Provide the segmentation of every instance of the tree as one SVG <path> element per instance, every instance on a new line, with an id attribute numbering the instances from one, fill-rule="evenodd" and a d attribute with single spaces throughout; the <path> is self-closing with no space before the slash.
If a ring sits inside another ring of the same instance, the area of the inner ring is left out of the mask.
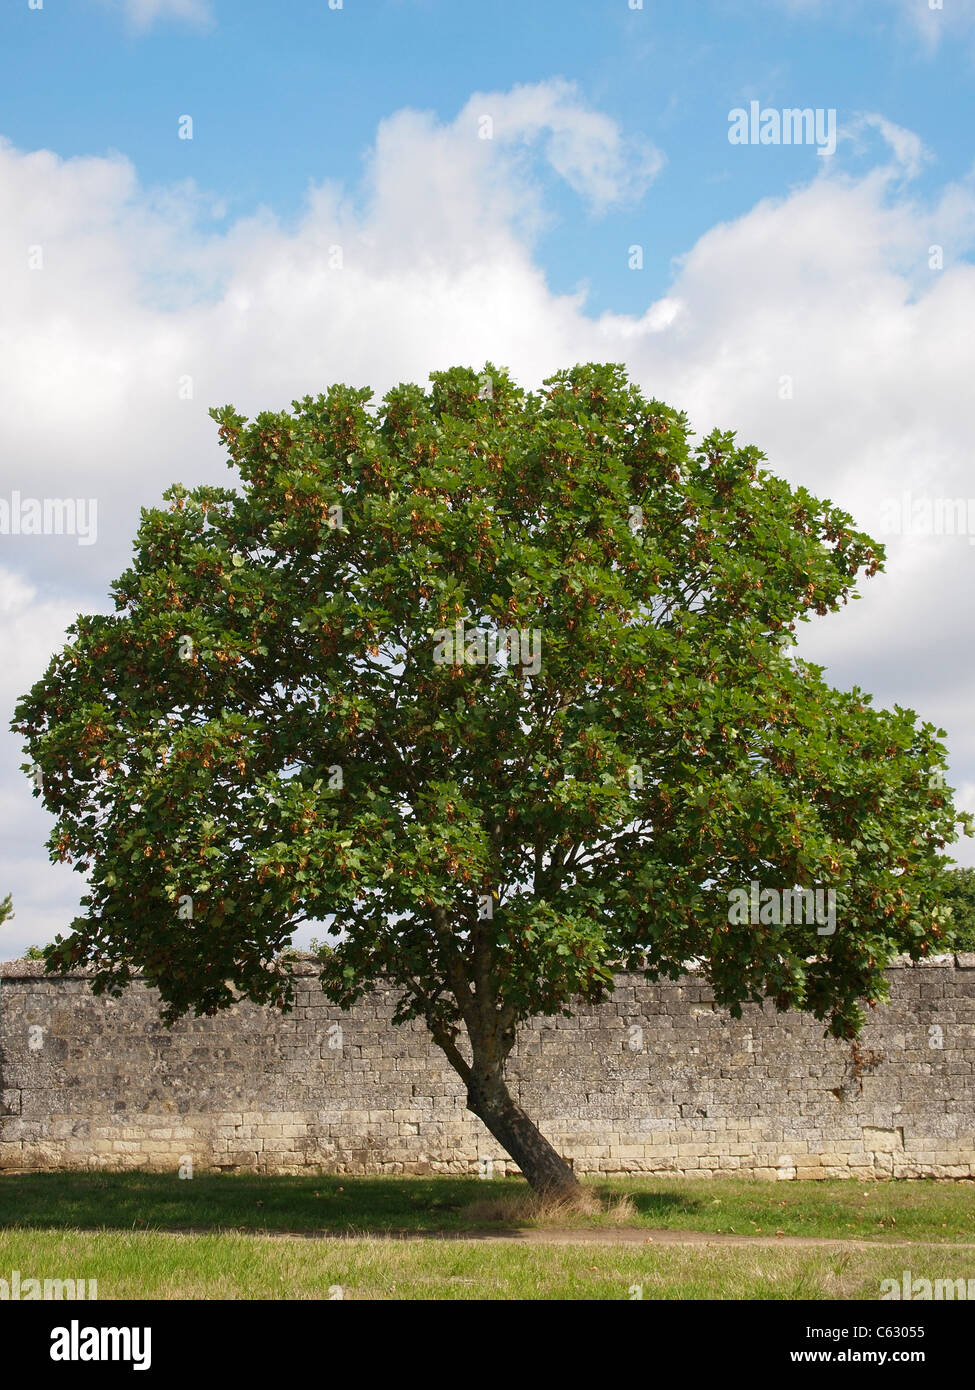
<path id="1" fill-rule="evenodd" d="M 12 894 L 7 894 L 5 898 L 0 899 L 0 926 L 5 921 L 15 916 L 12 907 Z M 22 954 L 20 959 L 38 961 L 46 959 L 45 949 L 36 945 L 29 945 Z"/>
<path id="2" fill-rule="evenodd" d="M 953 867 L 946 870 L 942 885 L 942 900 L 952 911 L 950 926 L 950 941 L 952 946 L 963 951 L 975 951 L 975 869 Z"/>
<path id="3" fill-rule="evenodd" d="M 580 365 L 527 393 L 490 365 L 432 374 L 430 391 L 402 384 L 373 406 L 370 391 L 339 386 L 248 422 L 231 407 L 211 412 L 241 481 L 239 489 L 171 487 L 165 508 L 143 512 L 132 565 L 113 587 L 115 614 L 82 617 L 14 717 L 54 815 L 51 854 L 90 875 L 83 913 L 48 954 L 51 969 L 94 966 L 94 988 L 118 993 L 138 966 L 162 994 L 165 1018 L 217 1011 L 239 997 L 286 1007 L 293 996 L 287 947 L 298 924 L 325 921 L 336 944 L 320 970 L 327 997 L 346 1006 L 384 979 L 401 990 L 396 1021 L 420 1017 L 465 1084 L 468 1103 L 538 1191 L 572 1192 L 574 1174 L 508 1092 L 504 1068 L 521 1022 L 603 998 L 620 967 L 674 979 L 698 959 L 723 1006 L 761 999 L 814 1012 L 838 1036 L 852 1036 L 885 989 L 884 967 L 895 952 L 924 955 L 945 930 L 933 883 L 958 819 L 943 784 L 943 734 L 907 710 L 877 711 L 861 690 L 831 690 L 818 668 L 789 655 L 797 623 L 845 604 L 858 572 L 881 569 L 883 552 L 839 510 L 761 469 L 762 454 L 717 430 L 694 448 L 684 415 L 641 394 L 618 365 Z M 835 894 L 835 932 L 773 909 L 795 887 Z M 760 890 L 761 909 L 744 921 L 728 904 Z"/>
<path id="4" fill-rule="evenodd" d="M 8 893 L 0 902 L 0 925 L 15 916 L 12 907 L 12 895 Z M 44 958 L 42 949 L 31 945 L 23 954 L 22 959 L 40 960 Z"/>

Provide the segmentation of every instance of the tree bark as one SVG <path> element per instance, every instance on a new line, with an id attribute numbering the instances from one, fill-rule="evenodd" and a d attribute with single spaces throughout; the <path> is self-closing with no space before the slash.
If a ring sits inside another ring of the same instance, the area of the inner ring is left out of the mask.
<path id="1" fill-rule="evenodd" d="M 467 1081 L 467 1107 L 479 1117 L 493 1136 L 515 1161 L 534 1192 L 540 1196 L 576 1198 L 580 1191 L 580 1184 L 571 1167 L 544 1137 L 534 1123 L 512 1100 L 503 1077 L 496 1068 L 478 1072 L 475 1062 Z"/>
<path id="2" fill-rule="evenodd" d="M 470 1063 L 457 1046 L 456 1029 L 438 1018 L 432 1010 L 425 1011 L 429 1031 L 467 1087 L 467 1105 L 515 1162 L 536 1194 L 574 1199 L 582 1188 L 571 1167 L 542 1135 L 532 1120 L 513 1102 L 504 1077 L 505 1063 L 515 1041 L 516 1011 L 499 998 L 492 939 L 479 921 L 471 929 L 472 958 L 467 969 L 460 957 L 443 909 L 435 909 L 432 919 L 444 953 L 444 972 L 455 999 L 471 1045 Z"/>

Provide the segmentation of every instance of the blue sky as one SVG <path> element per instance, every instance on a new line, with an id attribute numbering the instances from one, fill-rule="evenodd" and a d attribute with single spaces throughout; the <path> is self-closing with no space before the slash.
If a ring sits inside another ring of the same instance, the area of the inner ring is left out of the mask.
<path id="1" fill-rule="evenodd" d="M 717 220 L 740 215 L 762 197 L 778 195 L 813 172 L 817 154 L 808 148 L 742 149 L 728 145 L 728 111 L 757 97 L 764 105 L 835 108 L 841 126 L 872 110 L 919 134 L 933 155 L 918 190 L 966 172 L 971 162 L 972 44 L 952 23 L 961 0 L 947 0 L 947 14 L 931 13 L 926 0 L 874 0 L 867 4 L 794 4 L 769 0 L 715 0 L 684 5 L 647 0 L 642 10 L 630 10 L 625 0 L 497 0 L 488 7 L 448 0 L 351 0 L 332 10 L 324 0 L 289 0 L 288 5 L 222 0 L 199 6 L 200 23 L 180 16 L 181 4 L 161 4 L 154 22 L 134 22 L 141 5 L 99 0 L 48 1 L 40 12 L 21 0 L 0 12 L 0 97 L 4 135 L 20 148 L 47 147 L 65 156 L 121 152 L 133 161 L 144 184 L 166 185 L 189 177 L 223 202 L 229 220 L 268 204 L 284 220 L 299 215 L 310 181 L 339 180 L 350 189 L 357 187 L 379 120 L 406 106 L 432 112 L 449 122 L 472 94 L 560 76 L 576 82 L 581 98 L 663 151 L 667 165 L 644 197 L 598 215 L 543 171 L 551 223 L 538 242 L 537 257 L 557 292 L 588 286 L 590 309 L 632 312 L 668 286 L 673 261 Z M 644 246 L 644 273 L 637 281 L 627 267 L 627 247 Z M 194 116 L 194 140 L 175 139 L 177 117 Z M 871 152 L 844 147 L 840 157 L 852 169 Z"/>
<path id="2" fill-rule="evenodd" d="M 697 0 L 691 5 L 498 0 L 488 7 L 438 0 L 292 0 L 282 5 L 216 0 L 11 0 L 0 9 L 0 515 L 15 497 L 69 499 L 97 507 L 97 534 L 13 534 L 0 530 L 0 892 L 13 891 L 17 916 L 4 930 L 3 955 L 65 929 L 83 888 L 75 874 L 47 862 L 48 815 L 32 796 L 7 720 L 18 697 L 38 678 L 77 612 L 106 609 L 109 583 L 125 568 L 141 507 L 156 504 L 170 482 L 228 481 L 208 407 L 231 402 L 250 415 L 342 381 L 377 390 L 456 364 L 504 364 L 528 387 L 575 361 L 622 361 L 645 391 L 685 410 L 698 433 L 720 426 L 763 448 L 775 472 L 842 506 L 889 547 L 888 574 L 863 585 L 863 600 L 807 629 L 800 649 L 842 687 L 860 684 L 882 705 L 904 704 L 945 729 L 959 805 L 975 812 L 975 644 L 970 599 L 975 561 L 971 428 L 975 302 L 975 0 L 869 0 Z M 766 109 L 836 110 L 837 151 L 824 158 L 812 144 L 730 144 L 729 113 L 754 101 Z M 969 532 L 941 535 L 910 524 L 890 533 L 891 500 L 968 500 Z M 958 862 L 975 864 L 975 842 L 956 847 Z M 193 140 L 177 138 L 184 115 L 193 118 Z M 631 246 L 642 248 L 643 269 L 629 268 Z"/>

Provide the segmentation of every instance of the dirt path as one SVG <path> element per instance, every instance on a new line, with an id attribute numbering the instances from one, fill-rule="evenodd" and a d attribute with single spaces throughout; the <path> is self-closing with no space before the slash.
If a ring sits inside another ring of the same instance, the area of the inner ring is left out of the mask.
<path id="1" fill-rule="evenodd" d="M 475 1238 L 565 1245 L 584 1244 L 650 1244 L 664 1246 L 727 1246 L 740 1247 L 773 1245 L 778 1247 L 859 1249 L 908 1247 L 918 1245 L 942 1246 L 943 1242 L 931 1241 L 845 1239 L 766 1234 L 750 1235 L 663 1229 L 621 1227 L 585 1230 L 576 1228 L 531 1228 L 516 1232 L 500 1234 L 493 1232 Z M 975 1249 L 975 1243 L 952 1243 L 952 1248 Z"/>
<path id="2" fill-rule="evenodd" d="M 731 1246 L 735 1247 L 768 1246 L 804 1248 L 837 1248 L 859 1250 L 927 1245 L 941 1247 L 945 1242 L 898 1240 L 878 1240 L 808 1237 L 785 1235 L 745 1235 L 664 1229 L 652 1230 L 641 1228 L 622 1227 L 616 1229 L 600 1228 L 589 1230 L 573 1228 L 533 1228 L 509 1234 L 499 1235 L 493 1232 L 483 1238 L 491 1240 L 519 1240 L 529 1243 L 546 1243 L 563 1245 L 584 1244 L 650 1244 L 664 1246 Z M 975 1249 L 975 1243 L 952 1243 L 950 1248 Z"/>
<path id="3" fill-rule="evenodd" d="M 266 1239 L 333 1240 L 392 1239 L 406 1241 L 477 1241 L 487 1243 L 508 1243 L 566 1245 L 622 1245 L 760 1247 L 772 1246 L 811 1249 L 815 1248 L 854 1250 L 909 1248 L 921 1246 L 954 1250 L 975 1249 L 975 1242 L 920 1240 L 873 1240 L 766 1234 L 750 1235 L 620 1226 L 611 1228 L 544 1227 L 499 1231 L 493 1228 L 461 1231 L 430 1231 L 398 1230 L 347 1232 L 296 1230 L 264 1231 L 234 1227 L 191 1227 L 163 1230 L 148 1228 L 137 1230 L 136 1234 L 171 1235 L 243 1235 Z"/>

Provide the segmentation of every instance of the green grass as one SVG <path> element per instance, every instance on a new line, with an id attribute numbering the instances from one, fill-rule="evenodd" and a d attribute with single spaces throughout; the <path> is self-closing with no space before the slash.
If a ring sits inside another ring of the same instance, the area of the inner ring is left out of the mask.
<path id="1" fill-rule="evenodd" d="M 903 1267 L 928 1279 L 974 1277 L 972 1251 L 916 1247 L 905 1250 L 804 1250 L 778 1247 L 720 1248 L 490 1244 L 471 1239 L 407 1241 L 377 1237 L 314 1240 L 238 1235 L 181 1236 L 148 1233 L 9 1230 L 0 1233 L 0 1278 L 17 1269 L 23 1278 L 97 1278 L 99 1299 L 328 1299 L 338 1288 L 345 1299 L 414 1300 L 628 1300 L 638 1285 L 644 1300 L 746 1299 L 750 1300 L 879 1299 L 882 1278 L 900 1279 Z"/>
<path id="2" fill-rule="evenodd" d="M 539 1223 L 524 1214 L 525 1185 L 521 1180 L 436 1177 L 273 1177 L 242 1175 L 200 1175 L 184 1182 L 174 1174 L 130 1172 L 9 1175 L 0 1178 L 0 1226 L 58 1229 L 251 1231 L 368 1234 L 518 1229 Z M 775 1183 L 741 1179 L 687 1180 L 635 1177 L 587 1183 L 605 1201 L 630 1198 L 626 1224 L 638 1227 L 768 1236 L 783 1235 L 871 1240 L 975 1241 L 975 1183 L 926 1181 L 892 1182 L 817 1181 Z M 604 1227 L 619 1225 L 619 1214 L 550 1218 L 562 1225 Z"/>

